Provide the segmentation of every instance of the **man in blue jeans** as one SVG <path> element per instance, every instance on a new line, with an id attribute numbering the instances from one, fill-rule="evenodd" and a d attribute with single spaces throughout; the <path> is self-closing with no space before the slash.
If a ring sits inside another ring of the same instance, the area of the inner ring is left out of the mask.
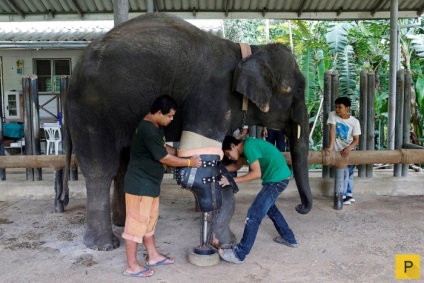
<path id="1" fill-rule="evenodd" d="M 359 141 L 359 135 L 361 135 L 360 122 L 350 114 L 351 100 L 347 97 L 338 97 L 335 101 L 335 111 L 330 112 L 327 121 L 330 127 L 330 142 L 327 150 L 340 151 L 341 156 L 344 158 L 348 158 L 351 151 L 354 150 Z M 344 181 L 343 204 L 349 205 L 355 202 L 353 195 L 353 189 L 354 169 L 355 165 L 347 165 L 344 170 Z"/>
<path id="2" fill-rule="evenodd" d="M 222 148 L 226 157 L 235 162 L 225 167 L 231 172 L 240 169 L 243 164 L 247 161 L 251 169 L 247 174 L 233 178 L 236 183 L 247 182 L 258 179 L 262 179 L 262 188 L 251 205 L 248 211 L 245 223 L 245 227 L 242 239 L 233 249 L 219 249 L 219 253 L 222 259 L 234 263 L 243 263 L 253 246 L 262 219 L 267 215 L 272 221 L 279 235 L 273 241 L 292 247 L 297 247 L 297 242 L 293 233 L 283 216 L 274 203 L 287 186 L 291 173 L 283 156 L 276 147 L 266 141 L 260 139 L 248 138 L 243 141 L 237 139 L 231 136 L 227 136 L 223 142 Z M 223 176 L 219 184 L 225 186 L 229 184 L 228 180 Z"/>

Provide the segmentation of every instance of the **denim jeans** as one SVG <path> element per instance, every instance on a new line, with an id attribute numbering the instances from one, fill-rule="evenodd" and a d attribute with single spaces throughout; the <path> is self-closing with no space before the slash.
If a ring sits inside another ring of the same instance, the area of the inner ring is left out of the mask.
<path id="1" fill-rule="evenodd" d="M 247 254 L 251 251 L 258 232 L 259 227 L 263 218 L 267 215 L 272 221 L 279 235 L 291 243 L 297 243 L 294 235 L 283 216 L 276 206 L 275 202 L 281 193 L 284 191 L 288 184 L 288 179 L 280 182 L 270 183 L 265 184 L 254 200 L 248 211 L 243 236 L 241 240 L 234 249 L 237 256 L 240 260 L 244 260 Z"/>
<path id="2" fill-rule="evenodd" d="M 280 152 L 284 152 L 286 147 L 284 135 L 283 131 L 279 130 L 267 129 L 268 137 L 266 137 L 266 140 L 277 147 L 277 148 Z"/>
<path id="3" fill-rule="evenodd" d="M 344 168 L 344 189 L 343 196 L 346 197 L 348 196 L 352 197 L 352 193 L 354 176 L 354 171 L 355 165 L 349 165 Z"/>

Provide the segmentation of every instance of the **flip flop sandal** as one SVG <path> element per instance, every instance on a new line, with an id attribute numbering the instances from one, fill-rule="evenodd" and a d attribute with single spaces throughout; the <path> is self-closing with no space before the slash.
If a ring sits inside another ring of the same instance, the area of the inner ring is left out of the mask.
<path id="1" fill-rule="evenodd" d="M 137 273 L 129 273 L 125 271 L 123 273 L 124 276 L 135 277 L 149 277 L 153 275 L 154 273 L 153 271 L 153 273 L 149 275 L 145 275 L 146 273 L 150 271 L 150 269 L 148 268 L 145 269 Z"/>
<path id="2" fill-rule="evenodd" d="M 160 261 L 154 264 L 150 264 L 147 262 L 146 261 L 146 266 L 149 267 L 153 267 L 163 265 L 171 265 L 175 263 L 175 260 L 174 260 L 170 257 L 166 256 L 165 257 L 162 261 Z M 173 260 L 172 262 L 165 262 L 168 260 Z"/>
<path id="3" fill-rule="evenodd" d="M 236 264 L 240 264 L 244 262 L 244 259 L 243 261 L 238 258 L 233 249 L 219 249 L 219 254 L 222 259 L 228 262 L 234 263 Z"/>

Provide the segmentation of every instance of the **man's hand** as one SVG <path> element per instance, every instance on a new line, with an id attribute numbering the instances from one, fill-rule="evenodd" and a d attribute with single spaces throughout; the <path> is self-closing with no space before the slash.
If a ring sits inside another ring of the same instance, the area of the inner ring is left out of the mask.
<path id="1" fill-rule="evenodd" d="M 199 168 L 202 164 L 202 162 L 199 156 L 200 155 L 194 155 L 189 158 L 190 162 L 190 167 L 197 168 Z"/>
<path id="2" fill-rule="evenodd" d="M 220 182 L 219 180 L 219 185 L 223 187 L 224 187 L 231 184 L 229 183 L 228 179 L 224 176 L 222 176 Z"/>
<path id="3" fill-rule="evenodd" d="M 348 158 L 349 155 L 351 151 L 352 150 L 348 147 L 344 148 L 344 149 L 340 151 L 342 157 L 344 158 Z"/>

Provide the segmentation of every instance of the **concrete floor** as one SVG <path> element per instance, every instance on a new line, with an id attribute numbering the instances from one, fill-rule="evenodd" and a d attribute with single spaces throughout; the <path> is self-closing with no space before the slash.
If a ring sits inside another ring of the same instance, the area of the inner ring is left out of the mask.
<path id="1" fill-rule="evenodd" d="M 217 266 L 201 267 L 188 263 L 187 256 L 191 249 L 200 243 L 200 213 L 194 211 L 194 199 L 191 192 L 181 189 L 169 175 L 165 176 L 161 196 L 160 217 L 156 232 L 156 241 L 159 251 L 176 259 L 176 265 L 156 267 L 154 275 L 146 280 L 124 277 L 121 272 L 125 269 L 125 244 L 121 237 L 122 227 L 113 227 L 114 232 L 121 239 L 121 247 L 109 252 L 100 252 L 87 249 L 82 242 L 85 229 L 85 196 L 83 180 L 71 183 L 71 201 L 63 214 L 54 213 L 53 194 L 53 171 L 43 173 L 45 181 L 37 182 L 25 182 L 25 174 L 8 172 L 8 180 L 0 183 L 0 191 L 3 199 L 0 203 L 0 282 L 131 282 L 135 281 L 169 283 L 204 282 L 398 282 L 395 278 L 395 257 L 399 254 L 417 254 L 424 258 L 424 198 L 422 184 L 423 174 L 413 173 L 407 178 L 392 178 L 389 173 L 376 173 L 372 180 L 361 180 L 356 177 L 355 192 L 356 202 L 339 210 L 333 210 L 332 180 L 318 180 L 320 173 L 310 173 L 314 197 L 314 207 L 308 215 L 300 215 L 294 209 L 299 199 L 293 182 L 276 202 L 295 234 L 299 244 L 299 248 L 291 248 L 272 242 L 277 233 L 268 217 L 263 220 L 253 248 L 243 265 L 235 265 L 221 261 Z M 236 211 L 230 225 L 238 240 L 242 236 L 246 212 L 260 186 L 256 182 L 240 186 L 240 190 L 236 195 Z M 144 263 L 144 248 L 139 246 L 139 262 Z"/>

